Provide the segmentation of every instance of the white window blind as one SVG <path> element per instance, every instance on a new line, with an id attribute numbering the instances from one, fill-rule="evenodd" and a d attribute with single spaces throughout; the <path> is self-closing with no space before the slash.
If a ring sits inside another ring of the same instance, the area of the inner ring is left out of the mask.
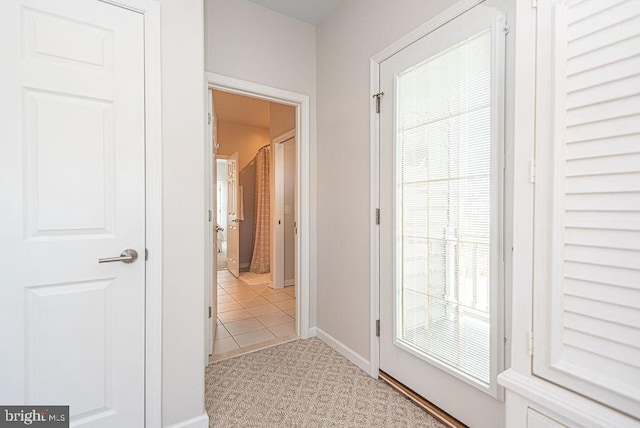
<path id="1" fill-rule="evenodd" d="M 540 18 L 539 67 L 536 163 L 536 268 L 534 319 L 535 338 L 534 373 L 639 418 L 640 404 L 640 1 L 559 1 L 545 0 L 540 3 Z"/>
<path id="2" fill-rule="evenodd" d="M 419 354 L 435 360 L 485 386 L 490 384 L 490 343 L 492 276 L 491 268 L 492 236 L 492 146 L 492 31 L 487 29 L 455 45 L 402 73 L 397 78 L 396 146 L 397 150 L 397 231 L 399 251 L 396 267 L 401 286 L 396 289 L 397 341 Z"/>

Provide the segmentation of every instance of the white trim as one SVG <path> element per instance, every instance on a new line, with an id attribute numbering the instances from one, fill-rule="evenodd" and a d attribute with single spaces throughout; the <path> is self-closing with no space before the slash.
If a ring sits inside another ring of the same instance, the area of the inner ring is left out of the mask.
<path id="1" fill-rule="evenodd" d="M 370 367 L 368 371 L 371 377 L 377 378 L 379 370 L 379 338 L 376 333 L 376 322 L 379 318 L 379 266 L 380 246 L 379 226 L 376 222 L 376 209 L 380 208 L 379 185 L 379 139 L 379 115 L 376 111 L 376 101 L 373 95 L 380 92 L 379 79 L 379 61 L 370 58 L 370 91 L 371 95 L 370 102 Z"/>
<path id="2" fill-rule="evenodd" d="M 284 149 L 281 144 L 277 144 L 275 139 L 271 141 L 273 166 L 272 171 L 273 186 L 271 194 L 273 206 L 272 206 L 271 229 L 273 232 L 271 251 L 271 270 L 272 287 L 276 289 L 284 289 L 284 225 L 281 220 L 279 225 L 278 221 L 284 217 L 283 200 L 284 197 L 282 189 L 284 186 L 284 170 L 283 166 L 284 160 Z"/>
<path id="3" fill-rule="evenodd" d="M 161 108 L 161 12 L 159 0 L 101 0 L 101 1 L 141 13 L 144 17 L 145 110 L 145 198 L 146 248 L 149 253 L 149 259 L 145 265 L 146 284 L 145 313 L 145 426 L 150 428 L 162 426 L 162 269 L 163 265 L 162 240 L 162 167 Z"/>
<path id="4" fill-rule="evenodd" d="M 271 220 L 271 226 L 274 233 L 271 264 L 272 280 L 273 288 L 280 289 L 284 288 L 285 284 L 285 254 L 284 250 L 285 242 L 285 231 L 284 224 L 278 225 L 278 219 L 284 219 L 284 148 L 281 144 L 295 138 L 296 134 L 295 128 L 287 132 L 272 139 L 271 144 L 273 156 L 273 175 L 274 183 L 272 195 L 274 200 L 273 209 L 275 214 Z"/>
<path id="5" fill-rule="evenodd" d="M 274 138 L 273 140 L 274 144 L 278 144 L 283 143 L 293 138 L 295 138 L 296 134 L 295 128 L 281 135 Z"/>
<path id="6" fill-rule="evenodd" d="M 296 285 L 295 284 L 295 279 L 286 279 L 284 283 L 285 287 L 288 286 Z"/>
<path id="7" fill-rule="evenodd" d="M 430 33 L 471 9 L 486 0 L 460 0 L 431 19 L 396 41 L 371 57 L 371 61 L 375 63 L 379 63 L 387 59 L 415 42 Z"/>
<path id="8" fill-rule="evenodd" d="M 521 374 L 510 368 L 498 376 L 499 384 L 511 391 L 523 397 L 528 401 L 536 404 L 569 420 L 577 425 L 587 427 L 638 427 L 638 421 L 603 405 L 536 377 Z"/>
<path id="9" fill-rule="evenodd" d="M 513 82 L 506 92 L 512 107 L 507 109 L 507 114 L 513 114 L 506 124 L 512 127 L 506 132 L 506 154 L 505 189 L 509 198 L 507 207 L 511 212 L 506 212 L 505 219 L 511 222 L 511 251 L 506 250 L 505 261 L 512 263 L 507 273 L 506 282 L 511 284 L 511 297 L 507 304 L 511 306 L 511 331 L 510 344 L 511 360 L 506 364 L 521 373 L 531 374 L 531 358 L 528 351 L 528 333 L 532 331 L 533 309 L 533 235 L 534 185 L 530 180 L 530 165 L 535 156 L 535 148 L 536 65 L 536 10 L 528 5 L 514 2 L 515 16 L 511 23 L 514 29 L 512 43 L 513 56 L 510 62 L 513 68 L 508 77 Z"/>
<path id="10" fill-rule="evenodd" d="M 379 307 L 380 303 L 379 292 L 379 269 L 380 247 L 379 227 L 376 223 L 376 215 L 375 211 L 379 206 L 379 147 L 380 143 L 379 126 L 379 115 L 375 109 L 375 102 L 373 95 L 380 91 L 379 81 L 380 63 L 481 3 L 486 0 L 461 0 L 417 28 L 380 51 L 370 58 L 370 127 L 370 265 L 370 366 L 367 371 L 373 377 L 378 377 L 379 367 L 379 352 L 380 348 L 379 339 L 376 335 L 376 322 L 379 318 Z M 381 216 L 386 214 L 381 212 Z"/>
<path id="11" fill-rule="evenodd" d="M 310 210 L 312 179 L 310 172 L 310 154 L 311 150 L 310 129 L 310 103 L 308 95 L 280 89 L 215 73 L 205 72 L 208 87 L 288 105 L 296 106 L 296 129 L 298 140 L 296 157 L 297 167 L 297 175 L 296 179 L 297 187 L 296 204 L 297 202 L 296 219 L 299 232 L 296 236 L 297 244 L 296 271 L 298 280 L 297 289 L 297 333 L 303 339 L 310 337 L 309 325 L 310 307 L 310 239 L 311 235 Z"/>
<path id="12" fill-rule="evenodd" d="M 206 412 L 202 415 L 165 427 L 168 428 L 209 428 L 209 418 Z"/>
<path id="13" fill-rule="evenodd" d="M 204 353 L 204 368 L 209 365 L 209 355 L 213 353 L 213 348 L 215 340 L 217 311 L 217 294 L 213 292 L 217 287 L 217 232 L 214 232 L 214 218 L 217 222 L 217 205 L 216 190 L 217 167 L 214 137 L 215 115 L 212 90 L 205 86 L 208 95 L 205 99 L 205 111 L 207 116 L 204 120 L 205 132 L 204 158 L 205 180 L 205 200 L 204 227 L 206 235 L 205 240 L 205 260 L 211 261 L 205 264 L 205 331 L 206 337 Z M 211 316 L 209 319 L 208 308 L 211 304 Z M 208 217 L 211 212 L 211 218 Z"/>
<path id="14" fill-rule="evenodd" d="M 318 327 L 313 327 L 313 335 L 324 342 L 362 370 L 368 373 L 371 365 L 370 362 L 347 346 Z"/>

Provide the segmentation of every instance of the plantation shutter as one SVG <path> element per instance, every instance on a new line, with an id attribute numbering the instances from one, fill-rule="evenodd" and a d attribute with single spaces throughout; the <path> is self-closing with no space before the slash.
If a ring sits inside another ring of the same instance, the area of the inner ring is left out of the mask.
<path id="1" fill-rule="evenodd" d="M 538 70 L 535 214 L 534 355 L 534 370 L 536 374 L 636 417 L 640 414 L 640 1 L 561 1 L 543 0 L 538 6 Z"/>

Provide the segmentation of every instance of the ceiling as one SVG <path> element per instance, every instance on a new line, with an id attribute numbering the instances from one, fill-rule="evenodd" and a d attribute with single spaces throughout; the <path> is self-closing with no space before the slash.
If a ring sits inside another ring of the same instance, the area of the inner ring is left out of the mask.
<path id="1" fill-rule="evenodd" d="M 254 3 L 291 17 L 308 23 L 313 25 L 317 25 L 337 7 L 341 0 L 248 0 Z"/>
<path id="2" fill-rule="evenodd" d="M 213 95 L 216 117 L 219 122 L 229 122 L 265 128 L 270 128 L 270 103 L 267 101 L 220 91 L 214 89 Z"/>

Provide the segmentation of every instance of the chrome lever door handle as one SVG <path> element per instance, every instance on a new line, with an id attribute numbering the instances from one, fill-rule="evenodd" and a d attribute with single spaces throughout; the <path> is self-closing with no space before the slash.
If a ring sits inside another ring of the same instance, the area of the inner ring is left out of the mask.
<path id="1" fill-rule="evenodd" d="M 132 249 L 127 249 L 123 251 L 119 257 L 100 258 L 97 263 L 101 263 L 122 262 L 128 264 L 135 262 L 138 258 L 138 254 L 136 250 Z"/>

